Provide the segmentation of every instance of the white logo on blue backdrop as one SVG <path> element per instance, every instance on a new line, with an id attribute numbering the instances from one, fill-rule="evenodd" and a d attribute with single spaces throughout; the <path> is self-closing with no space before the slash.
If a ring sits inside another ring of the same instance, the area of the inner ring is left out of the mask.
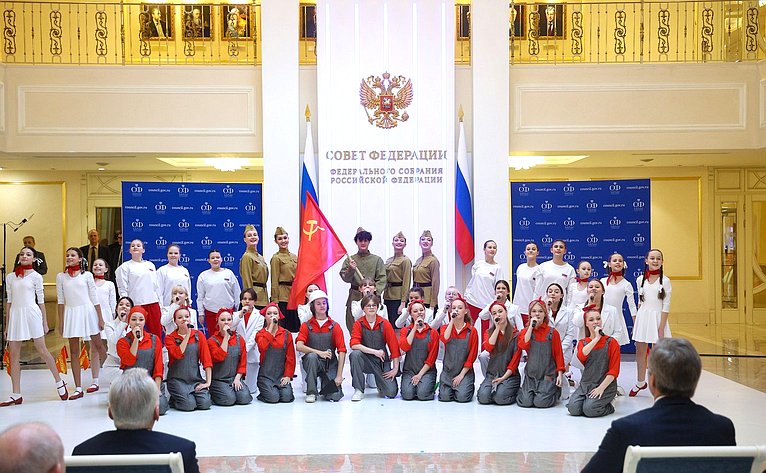
<path id="1" fill-rule="evenodd" d="M 192 279 L 192 290 L 196 292 L 196 277 L 210 266 L 206 260 L 211 249 L 219 250 L 224 258 L 222 264 L 238 275 L 239 258 L 244 253 L 245 245 L 241 238 L 234 238 L 243 233 L 246 225 L 253 224 L 262 235 L 261 221 L 262 217 L 262 184 L 252 184 L 129 182 L 123 182 L 122 189 L 124 252 L 128 253 L 129 242 L 135 238 L 154 243 L 147 245 L 144 258 L 154 263 L 158 268 L 166 263 L 166 248 L 168 244 L 179 243 L 181 247 L 180 263 L 188 269 Z M 241 202 L 235 197 L 244 194 Z M 192 294 L 191 301 L 196 300 L 196 294 Z M 247 203 L 241 211 L 241 203 Z"/>
<path id="2" fill-rule="evenodd" d="M 549 249 L 554 239 L 563 239 L 567 244 L 567 254 L 565 260 L 574 264 L 581 260 L 590 262 L 595 271 L 614 251 L 622 254 L 631 270 L 628 274 L 631 283 L 635 286 L 635 277 L 640 275 L 646 251 L 651 247 L 650 204 L 650 180 L 620 180 L 614 181 L 527 182 L 511 184 L 512 255 L 519 255 L 519 263 L 524 261 L 524 248 L 527 241 L 537 242 L 540 247 L 538 263 L 552 258 Z M 623 311 L 625 319 L 631 333 L 633 323 L 626 306 Z"/>

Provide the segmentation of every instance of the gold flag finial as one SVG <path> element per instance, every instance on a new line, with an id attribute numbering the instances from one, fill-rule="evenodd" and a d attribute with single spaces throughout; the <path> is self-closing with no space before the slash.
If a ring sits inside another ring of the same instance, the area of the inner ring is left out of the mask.
<path id="1" fill-rule="evenodd" d="M 309 106 L 307 104 L 305 111 L 305 115 L 306 121 L 310 121 L 311 114 Z"/>
<path id="2" fill-rule="evenodd" d="M 458 113 L 459 121 L 462 122 L 464 117 L 464 114 L 463 109 L 461 104 L 459 107 Z"/>

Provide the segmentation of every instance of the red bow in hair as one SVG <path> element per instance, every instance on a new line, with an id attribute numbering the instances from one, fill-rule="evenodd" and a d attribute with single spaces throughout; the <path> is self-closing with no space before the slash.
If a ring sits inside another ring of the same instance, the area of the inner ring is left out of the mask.
<path id="1" fill-rule="evenodd" d="M 71 277 L 75 277 L 76 275 L 77 274 L 81 272 L 81 263 L 76 263 L 78 264 L 71 266 L 66 267 L 66 271 Z"/>
<path id="2" fill-rule="evenodd" d="M 648 270 L 644 271 L 644 276 L 643 274 L 644 280 L 646 280 L 650 277 L 648 276 L 656 275 L 660 274 L 660 269 L 656 270 Z"/>
<path id="3" fill-rule="evenodd" d="M 411 313 L 411 309 L 412 305 L 418 303 L 424 306 L 425 309 L 425 304 L 423 300 L 419 299 L 417 299 L 409 302 L 407 306 L 408 313 Z"/>
<path id="4" fill-rule="evenodd" d="M 617 277 L 623 275 L 622 271 L 616 271 L 618 272 L 611 271 L 607 279 L 606 285 L 608 286 L 611 280 L 615 279 L 615 281 Z"/>
<path id="5" fill-rule="evenodd" d="M 25 270 L 29 270 L 33 269 L 33 265 L 20 265 L 15 268 L 14 273 L 17 277 L 22 278 L 24 277 L 25 271 Z"/>
<path id="6" fill-rule="evenodd" d="M 592 304 L 583 307 L 583 312 L 584 314 L 592 310 L 596 310 L 596 305 Z"/>
<path id="7" fill-rule="evenodd" d="M 278 304 L 273 302 L 267 305 L 258 312 L 265 317 L 268 308 L 273 307 L 277 308 L 279 316 L 278 317 L 279 320 L 284 319 L 284 316 L 279 308 Z"/>
<path id="8" fill-rule="evenodd" d="M 548 307 L 545 301 L 540 297 L 538 297 L 538 298 L 530 302 L 528 308 L 530 312 L 533 305 L 538 304 L 540 304 L 543 308 L 543 309 L 547 311 Z"/>

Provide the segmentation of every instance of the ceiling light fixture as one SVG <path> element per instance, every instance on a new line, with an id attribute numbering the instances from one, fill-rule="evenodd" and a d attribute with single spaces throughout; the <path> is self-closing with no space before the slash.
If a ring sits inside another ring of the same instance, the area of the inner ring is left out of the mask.
<path id="1" fill-rule="evenodd" d="M 249 163 L 248 158 L 206 158 L 205 161 L 207 164 L 223 172 L 233 172 L 241 169 Z"/>

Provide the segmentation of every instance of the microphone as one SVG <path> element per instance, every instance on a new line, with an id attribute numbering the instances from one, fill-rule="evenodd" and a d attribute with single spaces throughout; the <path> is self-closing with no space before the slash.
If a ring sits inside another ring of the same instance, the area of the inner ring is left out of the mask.
<path id="1" fill-rule="evenodd" d="M 34 213 L 33 213 L 27 218 L 22 219 L 18 226 L 12 231 L 17 232 L 19 228 L 20 228 L 30 220 L 31 220 L 34 215 Z"/>
<path id="2" fill-rule="evenodd" d="M 494 319 L 494 323 L 497 324 L 498 324 L 500 319 L 502 318 L 498 317 L 495 317 Z"/>
<path id="3" fill-rule="evenodd" d="M 594 294 L 590 294 L 589 299 L 590 302 L 593 303 L 595 302 L 595 296 Z"/>
<path id="4" fill-rule="evenodd" d="M 142 333 L 140 329 L 138 328 L 136 328 L 135 332 L 134 330 L 134 335 L 136 339 L 138 339 L 142 338 Z"/>
<path id="5" fill-rule="evenodd" d="M 422 319 L 419 319 L 417 322 L 417 326 L 419 327 L 423 327 L 424 324 Z"/>
<path id="6" fill-rule="evenodd" d="M 496 295 L 496 300 L 499 301 L 501 300 L 502 296 L 499 294 Z"/>
<path id="7" fill-rule="evenodd" d="M 451 316 L 452 319 L 456 318 L 458 314 L 457 311 L 454 311 Z"/>
<path id="8" fill-rule="evenodd" d="M 233 336 L 233 331 L 229 328 L 226 329 L 226 330 L 229 335 L 229 336 Z"/>
<path id="9" fill-rule="evenodd" d="M 549 308 L 552 306 L 552 301 L 548 300 L 546 303 Z"/>
<path id="10" fill-rule="evenodd" d="M 188 323 L 187 326 L 188 329 L 192 329 L 195 327 L 190 323 Z"/>
<path id="11" fill-rule="evenodd" d="M 533 329 L 536 327 L 537 321 L 536 319 L 533 319 L 530 324 Z"/>
<path id="12" fill-rule="evenodd" d="M 271 320 L 273 324 L 279 323 L 278 322 L 278 318 L 276 317 L 272 317 Z"/>
<path id="13" fill-rule="evenodd" d="M 600 327 L 598 330 L 599 335 L 603 337 L 604 335 L 605 337 L 605 335 L 602 329 Z"/>

